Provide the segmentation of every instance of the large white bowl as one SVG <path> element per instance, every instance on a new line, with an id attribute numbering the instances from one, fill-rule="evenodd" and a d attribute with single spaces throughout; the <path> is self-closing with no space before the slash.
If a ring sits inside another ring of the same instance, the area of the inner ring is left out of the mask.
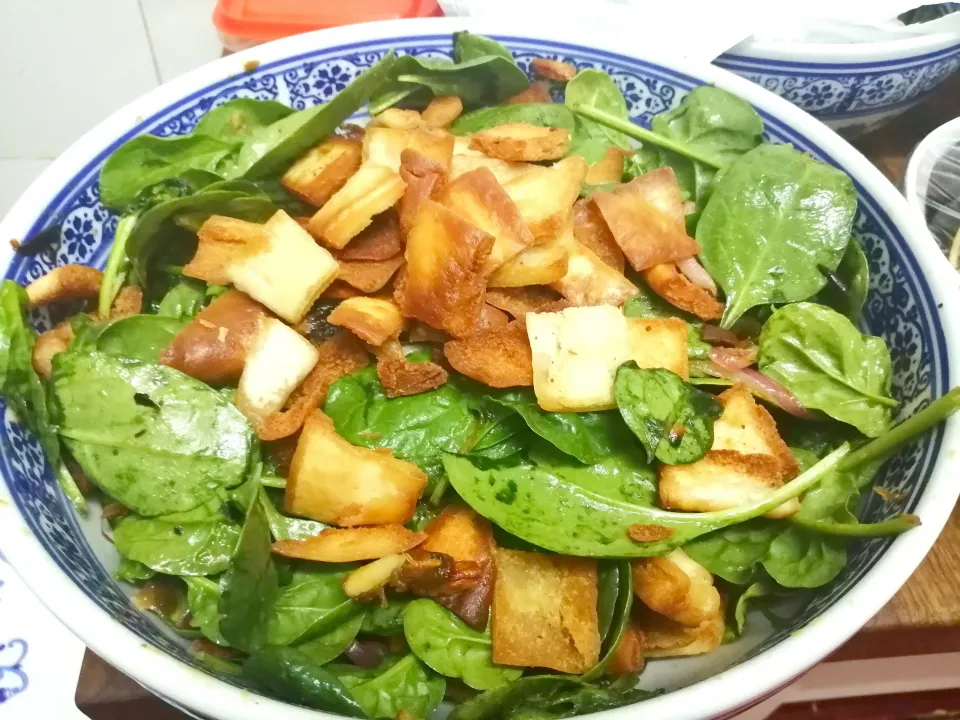
<path id="1" fill-rule="evenodd" d="M 956 33 L 945 32 L 890 41 L 855 43 L 817 43 L 794 41 L 750 40 L 736 46 L 715 60 L 715 64 L 736 73 L 789 100 L 835 129 L 851 135 L 874 129 L 922 101 L 960 67 L 960 36 Z"/>
<path id="2" fill-rule="evenodd" d="M 24 282 L 65 261 L 103 264 L 117 219 L 100 205 L 95 183 L 100 164 L 121 141 L 147 131 L 163 135 L 187 133 L 209 107 L 236 96 L 277 98 L 300 108 L 324 100 L 391 47 L 417 53 L 450 54 L 450 33 L 461 28 L 497 37 L 511 49 L 525 68 L 534 56 L 546 55 L 608 70 L 621 87 L 636 121 L 648 124 L 652 114 L 674 107 L 693 86 L 712 82 L 752 102 L 764 118 L 769 139 L 789 143 L 847 171 L 855 181 L 861 205 L 854 228 L 869 257 L 874 276 L 864 318 L 866 329 L 885 338 L 894 355 L 894 392 L 903 402 L 903 414 L 910 414 L 960 382 L 960 295 L 954 275 L 928 237 L 920 217 L 867 160 L 822 124 L 781 98 L 718 68 L 642 55 L 642 45 L 584 32 L 575 26 L 518 28 L 498 19 L 393 21 L 327 30 L 262 46 L 212 63 L 152 92 L 112 116 L 72 146 L 29 189 L 0 224 L 0 238 L 23 238 L 56 222 L 63 223 L 60 250 L 32 258 L 16 257 L 5 242 L 0 249 L 0 263 L 9 278 Z M 113 548 L 102 538 L 96 513 L 79 521 L 56 486 L 37 444 L 7 411 L 0 426 L 0 546 L 37 596 L 99 655 L 157 693 L 194 712 L 222 720 L 315 720 L 326 715 L 271 699 L 233 685 L 229 677 L 216 677 L 192 659 L 182 642 L 132 607 L 124 590 L 109 576 L 117 561 Z M 954 459 L 960 449 L 960 419 L 953 419 L 892 459 L 879 482 L 904 495 L 906 508 L 920 515 L 924 525 L 897 539 L 877 539 L 853 545 L 846 574 L 814 595 L 789 627 L 778 630 L 753 622 L 747 637 L 704 657 L 651 663 L 642 683 L 671 691 L 644 704 L 604 713 L 609 718 L 648 716 L 665 720 L 713 717 L 744 707 L 798 676 L 851 636 L 892 596 L 920 562 L 945 523 L 960 491 Z M 862 510 L 862 518 L 875 521 L 884 515 L 883 503 L 871 493 Z M 47 327 L 50 318 L 37 314 L 37 327 Z M 256 60 L 260 65 L 245 73 L 244 64 Z"/>

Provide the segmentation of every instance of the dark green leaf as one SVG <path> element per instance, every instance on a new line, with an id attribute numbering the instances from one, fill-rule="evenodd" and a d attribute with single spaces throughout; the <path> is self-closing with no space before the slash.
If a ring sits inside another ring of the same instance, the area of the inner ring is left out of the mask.
<path id="1" fill-rule="evenodd" d="M 455 615 L 431 599 L 419 599 L 411 602 L 404 612 L 403 623 L 404 633 L 411 650 L 418 658 L 435 671 L 447 677 L 461 679 L 467 686 L 480 690 L 491 689 L 514 681 L 522 675 L 523 669 L 494 665 L 492 658 L 492 643 L 489 630 L 481 632 L 472 628 Z"/>
<path id="2" fill-rule="evenodd" d="M 349 690 L 368 717 L 392 720 L 403 710 L 419 720 L 426 720 L 438 707 L 444 695 L 446 683 L 442 677 L 434 677 L 422 665 L 413 654 L 407 656 L 387 658 L 378 668 L 362 669 L 348 665 L 332 665 L 328 667 Z"/>
<path id="3" fill-rule="evenodd" d="M 869 262 L 860 244 L 855 238 L 851 238 L 842 259 L 834 274 L 827 271 L 828 282 L 816 297 L 814 301 L 830 307 L 844 315 L 854 323 L 858 323 L 869 289 Z"/>
<path id="4" fill-rule="evenodd" d="M 567 454 L 586 464 L 594 464 L 609 456 L 622 446 L 625 440 L 629 441 L 629 435 L 617 413 L 612 411 L 579 413 L 558 413 L 543 411 L 539 406 L 533 393 L 528 390 L 511 390 L 507 391 L 490 391 L 490 401 L 515 410 L 533 432 Z"/>
<path id="5" fill-rule="evenodd" d="M 847 174 L 787 146 L 762 145 L 746 154 L 729 166 L 717 183 L 699 221 L 696 233 L 704 266 L 726 293 L 727 301 L 721 325 L 729 329 L 749 308 L 764 304 L 794 303 L 809 298 L 824 286 L 825 280 L 818 266 L 836 269 L 846 249 L 856 209 L 856 192 Z"/>
<path id="6" fill-rule="evenodd" d="M 60 433 L 65 444 L 89 478 L 106 492 L 142 516 L 155 516 L 190 510 L 209 500 L 219 488 L 232 488 L 244 480 L 248 469 L 254 437 L 246 418 L 220 393 L 170 367 L 95 353 L 70 353 L 56 354 L 53 363 L 53 390 L 58 404 Z"/>
<path id="7" fill-rule="evenodd" d="M 132 204 L 142 190 L 165 180 L 176 178 L 189 170 L 198 170 L 215 173 L 223 159 L 235 151 L 235 145 L 209 136 L 193 134 L 163 138 L 147 135 L 138 136 L 125 143 L 106 160 L 100 174 L 100 198 L 104 205 L 120 212 Z"/>
<path id="8" fill-rule="evenodd" d="M 200 312 L 206 302 L 206 284 L 200 281 L 188 278 L 184 278 L 164 295 L 157 309 L 158 315 L 184 321 L 191 320 Z"/>
<path id="9" fill-rule="evenodd" d="M 334 712 L 353 717 L 364 717 L 364 712 L 341 682 L 332 674 L 311 660 L 309 656 L 294 648 L 271 647 L 258 651 L 244 663 L 243 674 L 260 686 L 286 700 L 319 710 Z"/>
<path id="10" fill-rule="evenodd" d="M 328 527 L 322 523 L 316 521 L 289 517 L 281 514 L 276 508 L 264 488 L 260 488 L 260 501 L 267 518 L 271 533 L 275 540 L 299 540 L 315 536 Z"/>
<path id="11" fill-rule="evenodd" d="M 241 143 L 246 141 L 263 128 L 293 113 L 293 109 L 282 103 L 270 100 L 261 100 L 250 98 L 235 98 L 208 111 L 198 122 L 193 133 L 210 136 L 225 142 Z"/>
<path id="12" fill-rule="evenodd" d="M 229 567 L 239 536 L 239 528 L 219 513 L 211 514 L 206 508 L 202 507 L 188 512 L 156 518 L 126 517 L 119 521 L 114 529 L 113 538 L 116 549 L 124 557 L 141 563 L 155 571 L 170 575 L 206 576 L 221 573 Z"/>
<path id="13" fill-rule="evenodd" d="M 616 84 L 608 74 L 601 70 L 589 68 L 582 70 L 565 86 L 565 106 L 570 107 L 591 108 L 602 111 L 624 121 L 629 121 L 626 101 Z M 569 155 L 582 155 L 588 163 L 595 163 L 602 159 L 608 147 L 631 148 L 629 140 L 624 134 L 586 118 L 579 117 L 572 135 Z"/>
<path id="14" fill-rule="evenodd" d="M 152 578 L 157 574 L 153 570 L 141 563 L 121 557 L 118 568 L 114 575 L 119 581 L 135 584 Z"/>
<path id="15" fill-rule="evenodd" d="M 713 444 L 713 423 L 722 413 L 722 407 L 713 395 L 699 390 L 668 370 L 638 368 L 634 362 L 623 364 L 617 371 L 614 387 L 615 400 L 625 422 L 640 440 L 647 452 L 648 460 L 653 462 L 654 458 L 665 464 L 693 463 L 703 457 Z"/>
<path id="16" fill-rule="evenodd" d="M 219 624 L 220 620 L 219 611 L 220 589 L 218 584 L 209 578 L 197 577 L 185 577 L 184 581 L 187 586 L 187 595 L 190 613 L 191 625 L 199 630 L 209 640 L 220 646 L 228 646 L 220 631 Z"/>
<path id="17" fill-rule="evenodd" d="M 96 344 L 96 350 L 110 356 L 136 359 L 148 362 L 157 362 L 162 352 L 185 325 L 184 321 L 159 315 L 133 315 L 111 323 L 99 333 Z"/>
<path id="18" fill-rule="evenodd" d="M 513 56 L 507 48 L 498 42 L 489 38 L 463 31 L 453 33 L 454 58 L 456 62 L 460 63 L 487 56 L 499 56 L 514 62 Z"/>
<path id="19" fill-rule="evenodd" d="M 766 556 L 773 540 L 783 528 L 783 524 L 765 519 L 760 519 L 730 527 L 698 537 L 684 546 L 684 551 L 693 559 L 712 573 L 731 583 L 741 585 L 749 583 L 754 576 L 757 566 Z"/>
<path id="20" fill-rule="evenodd" d="M 245 140 L 236 161 L 235 175 L 251 178 L 263 178 L 279 174 L 310 148 L 329 135 L 371 98 L 392 73 L 394 62 L 394 51 L 388 51 L 381 60 L 355 79 L 327 103 L 296 112 L 267 126 L 260 129 Z"/>
<path id="21" fill-rule="evenodd" d="M 602 643 L 600 660 L 594 667 L 582 676 L 582 680 L 591 680 L 602 676 L 614 660 L 619 646 L 630 624 L 634 593 L 632 573 L 632 566 L 628 560 L 619 560 L 608 563 L 608 574 L 615 576 L 616 584 L 614 589 L 600 585 L 597 591 L 606 591 L 607 597 L 602 594 L 598 594 L 598 614 L 610 605 L 612 611 L 605 628 L 601 628 Z M 612 604 L 609 596 L 612 591 L 613 597 Z"/>
<path id="22" fill-rule="evenodd" d="M 572 132 L 576 129 L 577 120 L 573 113 L 564 105 L 556 104 L 521 103 L 508 105 L 482 108 L 463 114 L 451 124 L 450 131 L 455 135 L 467 135 L 501 125 L 511 123 L 526 123 L 541 127 L 561 128 Z"/>
<path id="23" fill-rule="evenodd" d="M 735 637 L 741 637 L 745 628 L 748 612 L 752 601 L 762 598 L 770 597 L 775 591 L 775 587 L 769 583 L 760 581 L 752 584 L 746 587 L 738 597 L 734 606 L 732 629 L 735 633 Z M 728 623 L 728 628 L 732 623 Z"/>
<path id="24" fill-rule="evenodd" d="M 701 535 L 760 516 L 815 484 L 824 475 L 832 471 L 850 449 L 846 444 L 806 472 L 771 493 L 763 500 L 729 510 L 700 513 L 676 513 L 642 505 L 617 497 L 608 479 L 594 468 L 575 468 L 545 465 L 484 470 L 473 465 L 469 459 L 446 455 L 444 463 L 451 484 L 470 506 L 511 534 L 547 550 L 575 556 L 611 557 L 636 557 L 660 555 Z M 664 539 L 647 542 L 635 542 L 627 535 L 632 525 L 654 526 L 666 530 Z"/>
<path id="25" fill-rule="evenodd" d="M 290 584 L 280 588 L 269 612 L 266 629 L 266 643 L 272 645 L 286 645 L 306 641 L 325 633 L 361 611 L 362 607 L 344 594 L 342 584 L 347 573 L 342 571 L 319 570 L 310 572 L 296 571 Z"/>
<path id="26" fill-rule="evenodd" d="M 862 335 L 848 319 L 827 307 L 810 303 L 798 303 L 783 307 L 776 311 L 765 324 L 760 338 L 759 369 L 788 388 L 805 407 L 822 411 L 831 417 L 854 426 L 866 436 L 875 437 L 888 430 L 892 422 L 892 410 L 898 404 L 890 396 L 891 374 L 891 358 L 882 338 Z"/>
<path id="27" fill-rule="evenodd" d="M 310 640 L 297 645 L 297 649 L 308 656 L 318 665 L 323 665 L 333 660 L 345 652 L 352 643 L 359 632 L 365 616 L 361 614 L 356 614 L 327 632 Z"/>
<path id="28" fill-rule="evenodd" d="M 403 633 L 403 620 L 405 610 L 410 601 L 393 596 L 385 608 L 375 603 L 369 608 L 364 616 L 363 623 L 361 627 L 362 632 L 376 635 L 389 636 Z"/>
<path id="29" fill-rule="evenodd" d="M 271 539 L 268 523 L 260 502 L 251 502 L 231 567 L 220 579 L 219 624 L 223 638 L 232 646 L 250 653 L 258 651 L 265 645 L 269 635 L 268 622 L 272 615 L 271 610 L 274 599 L 277 595 L 277 572 L 272 559 Z"/>
<path id="30" fill-rule="evenodd" d="M 780 586 L 791 588 L 811 588 L 823 586 L 835 578 L 844 568 L 847 562 L 846 543 L 844 539 L 811 532 L 799 527 L 791 526 L 780 533 L 773 540 L 763 564 L 764 569 Z"/>

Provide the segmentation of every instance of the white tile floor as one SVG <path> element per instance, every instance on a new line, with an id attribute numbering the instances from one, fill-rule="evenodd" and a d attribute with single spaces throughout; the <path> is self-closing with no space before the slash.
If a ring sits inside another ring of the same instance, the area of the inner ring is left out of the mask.
<path id="1" fill-rule="evenodd" d="M 19 195 L 60 152 L 110 113 L 163 82 L 219 56 L 222 48 L 210 18 L 215 0 L 0 0 L 0 142 L 0 217 L 7 211 Z"/>

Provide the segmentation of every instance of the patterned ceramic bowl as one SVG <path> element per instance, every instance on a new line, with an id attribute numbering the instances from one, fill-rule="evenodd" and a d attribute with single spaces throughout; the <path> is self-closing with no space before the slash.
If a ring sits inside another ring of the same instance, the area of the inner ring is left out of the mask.
<path id="1" fill-rule="evenodd" d="M 848 44 L 827 44 L 762 40 L 745 42 L 718 58 L 714 64 L 734 72 L 785 98 L 846 135 L 853 135 L 873 129 L 920 102 L 960 66 L 960 38 L 953 32 L 884 42 Z"/>
<path id="2" fill-rule="evenodd" d="M 620 84 L 634 120 L 648 125 L 653 114 L 675 107 L 692 88 L 709 82 L 728 89 L 754 104 L 764 119 L 769 140 L 792 145 L 851 174 L 860 197 L 855 232 L 868 254 L 872 272 L 871 289 L 863 320 L 866 330 L 885 339 L 894 356 L 893 392 L 906 416 L 960 383 L 960 316 L 941 310 L 960 306 L 956 278 L 928 237 L 922 221 L 877 170 L 834 133 L 786 101 L 721 69 L 637 55 L 637 45 L 590 35 L 575 27 L 537 28 L 524 35 L 501 19 L 389 21 L 327 30 L 255 48 L 208 65 L 154 91 L 115 114 L 75 144 L 32 185 L 0 225 L 0 238 L 22 238 L 62 222 L 60 249 L 29 258 L 17 255 L 3 242 L 0 261 L 7 277 L 23 284 L 66 262 L 104 265 L 117 220 L 98 200 L 97 176 L 104 159 L 125 140 L 143 132 L 166 136 L 186 133 L 213 106 L 235 97 L 271 98 L 302 108 L 324 101 L 391 48 L 403 53 L 450 55 L 452 31 L 464 29 L 493 36 L 505 44 L 525 67 L 533 57 L 548 56 L 607 71 Z M 199 714 L 224 720 L 313 720 L 324 715 L 240 689 L 229 676 L 217 676 L 193 659 L 183 642 L 132 606 L 126 589 L 111 578 L 118 557 L 101 534 L 98 513 L 79 519 L 59 490 L 35 441 L 8 411 L 0 425 L 0 546 L 39 598 L 98 654 L 159 694 Z M 751 703 L 801 674 L 853 634 L 896 592 L 930 548 L 960 493 L 951 459 L 960 451 L 960 417 L 936 429 L 892 459 L 878 482 L 904 495 L 906 508 L 920 515 L 924 525 L 894 540 L 880 538 L 852 545 L 846 573 L 816 594 L 790 624 L 776 629 L 756 622 L 744 638 L 703 657 L 654 662 L 643 676 L 644 686 L 665 688 L 666 693 L 637 707 L 608 711 L 604 717 L 624 719 L 642 713 L 666 719 L 715 717 Z M 867 521 L 883 516 L 881 498 L 870 494 L 861 515 Z M 36 315 L 37 328 L 46 328 L 50 319 Z"/>

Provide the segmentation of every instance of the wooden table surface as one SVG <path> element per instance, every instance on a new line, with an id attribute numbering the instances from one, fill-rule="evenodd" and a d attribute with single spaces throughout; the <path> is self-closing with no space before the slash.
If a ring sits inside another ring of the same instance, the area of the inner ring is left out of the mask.
<path id="1" fill-rule="evenodd" d="M 960 506 L 957 507 L 934 548 L 907 584 L 862 630 L 832 656 L 831 661 L 960 651 Z M 957 74 L 931 98 L 881 129 L 856 140 L 854 144 L 896 184 L 901 182 L 908 154 L 924 136 L 945 122 L 960 115 L 960 74 Z M 186 720 L 187 716 L 152 696 L 131 680 L 89 652 L 84 662 L 77 691 L 77 706 L 94 720 L 128 720 L 131 716 L 141 720 Z"/>

